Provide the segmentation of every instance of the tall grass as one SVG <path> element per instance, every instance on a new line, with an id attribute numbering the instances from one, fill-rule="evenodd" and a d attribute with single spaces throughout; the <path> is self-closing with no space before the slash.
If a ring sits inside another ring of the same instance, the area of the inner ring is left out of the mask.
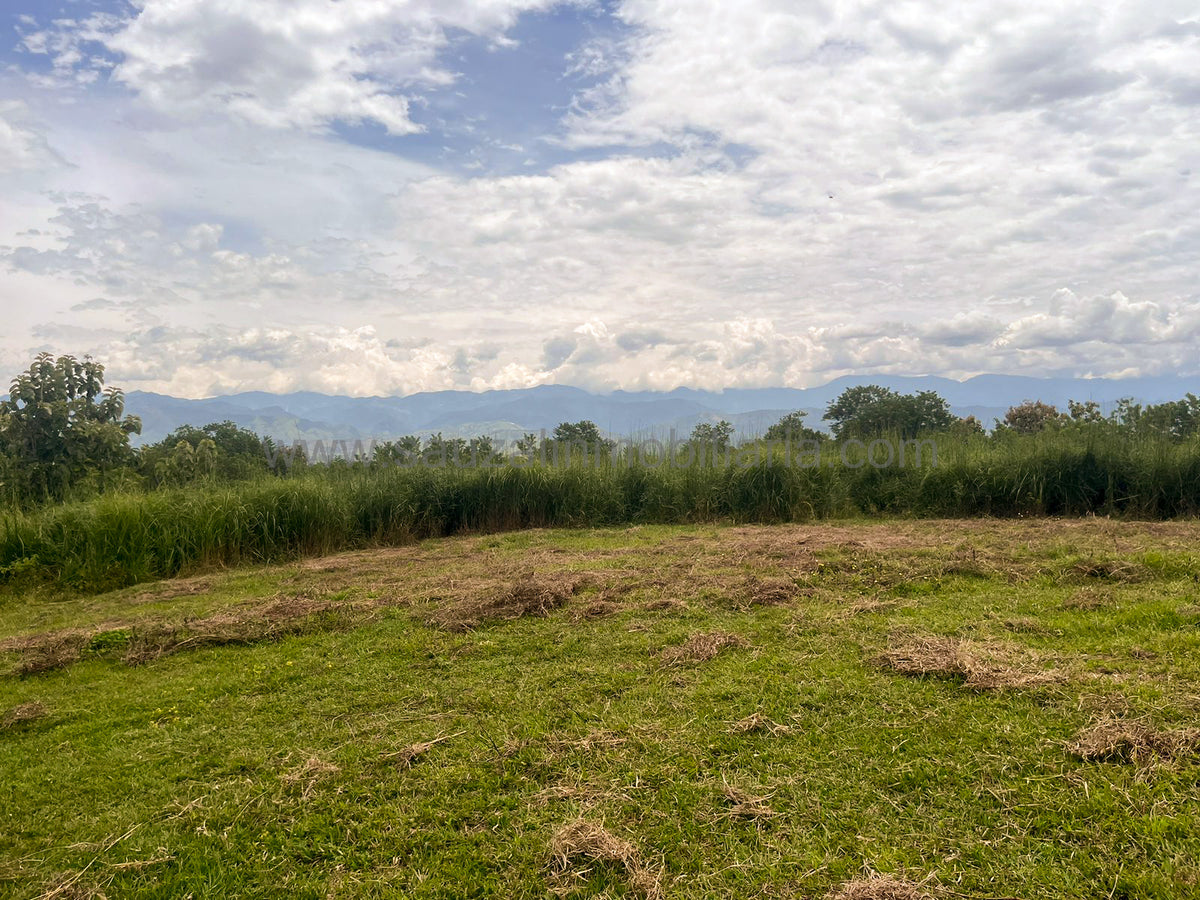
<path id="1" fill-rule="evenodd" d="M 504 466 L 487 469 L 318 469 L 290 479 L 266 479 L 233 485 L 110 494 L 88 501 L 4 515 L 0 533 L 0 580 L 42 578 L 81 590 L 107 589 L 206 567 L 278 560 L 351 548 L 402 543 L 430 536 L 533 527 L 710 521 L 775 522 L 867 514 L 923 516 L 1114 515 L 1142 518 L 1188 517 L 1200 511 L 1200 445 L 1074 431 L 1005 441 L 983 438 L 940 442 L 937 465 L 876 468 L 833 448 L 825 452 L 822 465 L 806 468 L 785 465 L 777 458 L 746 465 L 735 463 L 684 468 L 613 465 L 595 467 Z"/>

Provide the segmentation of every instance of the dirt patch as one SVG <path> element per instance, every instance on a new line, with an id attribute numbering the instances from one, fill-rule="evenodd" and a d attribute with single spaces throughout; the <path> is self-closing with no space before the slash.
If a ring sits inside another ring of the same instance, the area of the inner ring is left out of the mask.
<path id="1" fill-rule="evenodd" d="M 1034 668 L 1031 662 L 1020 657 L 1019 652 L 1012 648 L 992 645 L 986 646 L 954 637 L 900 634 L 891 636 L 888 650 L 873 660 L 880 668 L 910 677 L 934 677 L 960 681 L 969 688 L 980 690 L 996 690 L 1026 688 L 1058 683 L 1064 680 L 1061 674 L 1053 670 Z"/>
<path id="2" fill-rule="evenodd" d="M 930 900 L 930 895 L 915 884 L 888 876 L 875 875 L 867 878 L 854 880 L 843 884 L 839 888 L 827 895 L 827 900 Z"/>
<path id="3" fill-rule="evenodd" d="M 509 621 L 529 616 L 544 617 L 567 603 L 574 594 L 584 586 L 587 577 L 572 573 L 552 576 L 536 576 L 531 572 L 517 577 L 509 586 L 477 596 L 472 596 L 452 602 L 434 612 L 428 621 L 431 625 L 451 632 L 465 632 L 491 622 Z"/>
<path id="4" fill-rule="evenodd" d="M 740 636 L 729 632 L 713 632 L 692 634 L 683 644 L 666 647 L 659 652 L 659 659 L 665 666 L 677 666 L 705 662 L 714 658 L 726 648 L 739 648 L 747 646 L 747 642 Z"/>
<path id="5" fill-rule="evenodd" d="M 1173 760 L 1200 753 L 1200 728 L 1166 730 L 1153 727 L 1144 722 L 1107 717 L 1097 721 L 1079 733 L 1075 741 L 1068 746 L 1069 753 L 1083 760 L 1141 764 L 1147 764 L 1159 759 Z"/>
<path id="6" fill-rule="evenodd" d="M 49 709 L 39 701 L 30 701 L 10 708 L 0 718 L 0 730 L 16 730 L 24 728 L 35 722 L 48 717 Z"/>
<path id="7" fill-rule="evenodd" d="M 614 835 L 601 825 L 580 819 L 563 826 L 554 835 L 550 843 L 551 868 L 557 893 L 567 893 L 580 884 L 596 865 L 607 866 L 621 873 L 631 893 L 649 900 L 657 900 L 661 893 L 658 875 L 644 863 L 636 847 L 630 842 Z"/>

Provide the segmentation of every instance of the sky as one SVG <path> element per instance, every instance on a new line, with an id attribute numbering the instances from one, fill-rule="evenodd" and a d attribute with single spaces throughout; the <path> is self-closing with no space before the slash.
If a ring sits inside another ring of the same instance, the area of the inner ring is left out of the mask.
<path id="1" fill-rule="evenodd" d="M 0 376 L 6 382 L 42 351 L 95 356 L 119 386 L 197 398 L 246 390 L 310 390 L 359 396 L 573 384 L 590 390 L 812 386 L 842 375 L 1000 373 L 1066 376 L 1200 375 L 1200 11 L 1194 0 L 1132 3 L 1006 0 L 985 3 L 626 0 L 4 0 L 0 16 Z"/>

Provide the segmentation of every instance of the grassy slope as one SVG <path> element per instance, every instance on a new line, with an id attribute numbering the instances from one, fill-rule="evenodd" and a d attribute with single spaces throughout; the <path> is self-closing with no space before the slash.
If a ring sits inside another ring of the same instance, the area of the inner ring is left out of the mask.
<path id="1" fill-rule="evenodd" d="M 566 873 L 552 871 L 549 848 L 556 829 L 581 817 L 631 842 L 666 897 L 820 896 L 866 868 L 925 883 L 934 897 L 1200 897 L 1200 758 L 1082 762 L 1066 749 L 1079 730 L 1105 714 L 1141 720 L 1158 729 L 1194 725 L 1200 717 L 1199 524 L 887 522 L 754 528 L 656 527 L 454 538 L 279 567 L 207 575 L 89 598 L 0 600 L 0 636 L 23 637 L 67 626 L 107 632 L 80 661 L 56 672 L 0 679 L 0 711 L 36 700 L 49 714 L 0 731 L 0 894 L 29 897 L 66 886 L 57 896 L 279 896 L 538 897 L 575 887 L 582 896 L 631 894 L 628 869 L 573 861 Z M 340 614 L 306 621 L 305 633 L 270 642 L 190 649 L 134 667 L 121 663 L 122 643 L 149 623 L 234 613 L 243 621 L 270 600 L 294 596 L 337 604 Z M 1032 687 L 977 692 L 955 678 L 900 676 L 871 661 L 910 634 L 958 635 L 976 649 L 999 648 L 1012 671 L 1057 672 L 1058 680 Z M 492 622 L 460 634 L 426 624 L 513 585 L 527 584 L 529 570 L 550 584 L 591 573 L 566 604 L 547 615 Z M 657 654 L 696 633 L 738 634 L 746 642 L 705 661 L 666 666 Z M 758 798 L 771 815 L 737 815 L 728 788 Z M 784 727 L 739 733 L 730 726 L 756 712 Z M 797 592 L 785 603 L 760 605 L 780 583 Z M 409 762 L 412 745 L 441 739 Z"/>

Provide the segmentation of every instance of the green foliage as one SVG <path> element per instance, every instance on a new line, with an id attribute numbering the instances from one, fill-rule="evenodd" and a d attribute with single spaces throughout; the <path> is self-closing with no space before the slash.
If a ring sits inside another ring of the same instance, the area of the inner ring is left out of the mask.
<path id="1" fill-rule="evenodd" d="M 264 478 L 232 485 L 199 483 L 185 488 L 120 494 L 5 516 L 0 522 L 0 573 L 35 556 L 40 576 L 86 589 L 129 584 L 202 567 L 284 559 L 348 548 L 400 543 L 423 537 L 518 528 L 710 521 L 789 521 L 883 513 L 925 516 L 1117 515 L 1146 518 L 1165 518 L 1200 514 L 1200 443 L 1070 428 L 998 440 L 979 435 L 875 446 L 876 457 L 894 457 L 886 468 L 867 464 L 864 451 L 825 442 L 818 465 L 788 465 L 756 444 L 739 449 L 719 465 L 654 465 L 604 459 L 558 465 L 506 464 L 485 468 L 447 466 L 375 467 L 366 465 L 310 468 L 288 479 Z"/>
<path id="2" fill-rule="evenodd" d="M 290 451 L 280 451 L 272 442 L 230 421 L 198 426 L 182 425 L 159 442 L 142 447 L 139 454 L 140 471 L 155 485 L 177 486 L 202 481 L 238 481 L 250 479 L 269 473 L 284 474 L 290 465 L 299 462 Z"/>
<path id="3" fill-rule="evenodd" d="M 875 385 L 850 387 L 828 405 L 823 418 L 830 422 L 834 436 L 839 439 L 869 439 L 887 435 L 908 439 L 924 434 L 949 430 L 957 420 L 950 412 L 947 402 L 933 391 L 925 391 L 910 395 L 903 394 Z"/>
<path id="4" fill-rule="evenodd" d="M 1007 411 L 1004 419 L 1000 426 L 1017 434 L 1028 435 L 1059 427 L 1066 423 L 1069 418 L 1059 412 L 1055 406 L 1036 401 L 1027 401 L 1019 405 L 1012 407 Z M 1081 409 L 1077 405 L 1074 409 L 1084 416 L 1090 415 L 1090 409 L 1085 408 Z"/>
<path id="5" fill-rule="evenodd" d="M 688 440 L 694 447 L 699 448 L 714 456 L 724 454 L 731 447 L 734 430 L 733 426 L 724 420 L 715 423 L 707 422 L 698 423 L 693 429 Z"/>
<path id="6" fill-rule="evenodd" d="M 601 454 L 610 453 L 617 443 L 602 436 L 597 425 L 588 419 L 573 423 L 562 422 L 555 428 L 550 440 L 562 446 L 577 447 L 587 447 L 590 453 Z"/>
<path id="7" fill-rule="evenodd" d="M 71 356 L 54 357 L 44 352 L 11 384 L 9 399 L 0 402 L 0 474 L 6 479 L 2 490 L 12 499 L 22 502 L 62 499 L 72 487 L 89 478 L 103 479 L 106 474 L 131 464 L 132 458 L 128 436 L 141 432 L 141 423 L 136 417 L 124 416 L 124 396 L 117 387 L 103 387 L 104 367 L 87 356 L 82 362 Z"/>
<path id="8" fill-rule="evenodd" d="M 819 441 L 826 437 L 822 433 L 809 427 L 804 423 L 808 414 L 800 409 L 784 416 L 777 422 L 769 427 L 764 435 L 764 441 L 785 442 L 794 444 L 801 441 Z"/>

